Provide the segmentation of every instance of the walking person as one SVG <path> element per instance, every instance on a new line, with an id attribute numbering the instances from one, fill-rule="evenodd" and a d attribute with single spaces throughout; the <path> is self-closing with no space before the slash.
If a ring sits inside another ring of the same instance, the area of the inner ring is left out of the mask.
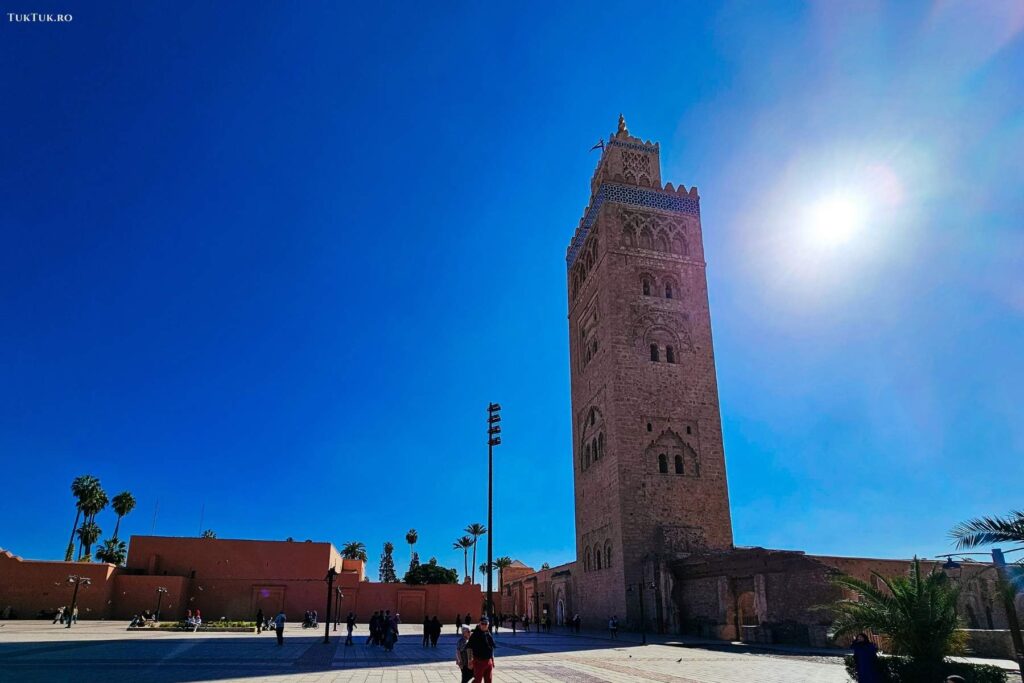
<path id="1" fill-rule="evenodd" d="M 467 648 L 468 642 L 471 636 L 472 629 L 467 625 L 459 625 L 460 635 L 456 645 L 456 663 L 460 670 L 461 674 L 461 683 L 469 683 L 474 677 L 471 654 Z M 461 622 L 461 617 L 458 618 L 459 622 Z"/>
<path id="2" fill-rule="evenodd" d="M 262 631 L 264 620 L 264 614 L 261 607 L 257 611 L 255 618 L 256 624 L 256 633 L 260 634 Z"/>
<path id="3" fill-rule="evenodd" d="M 456 633 L 459 634 L 461 633 L 463 624 L 463 620 L 461 615 L 457 615 L 455 623 L 456 629 Z"/>
<path id="4" fill-rule="evenodd" d="M 859 633 L 852 644 L 853 655 L 856 668 L 858 683 L 880 683 L 878 659 L 877 655 L 878 647 L 870 641 L 865 633 Z"/>
<path id="5" fill-rule="evenodd" d="M 424 616 L 423 622 L 422 641 L 422 647 L 428 647 L 430 643 L 431 623 L 429 617 Z"/>
<path id="6" fill-rule="evenodd" d="M 443 627 L 436 614 L 431 620 L 430 637 L 430 643 L 431 647 L 436 647 Z"/>
<path id="7" fill-rule="evenodd" d="M 577 612 L 574 616 L 572 621 L 575 632 L 577 635 L 580 634 L 581 628 L 581 620 L 580 616 Z"/>
<path id="8" fill-rule="evenodd" d="M 528 615 L 527 615 L 523 617 L 523 624 L 524 632 L 529 633 L 530 631 L 530 619 Z"/>
<path id="9" fill-rule="evenodd" d="M 516 635 L 517 629 L 518 616 L 514 612 L 511 616 L 511 623 L 513 634 Z"/>
<path id="10" fill-rule="evenodd" d="M 286 621 L 286 616 L 283 610 L 283 608 L 277 615 L 274 620 L 277 643 L 278 646 L 283 646 L 283 633 Z"/>
<path id="11" fill-rule="evenodd" d="M 609 630 L 612 639 L 617 639 L 618 623 L 617 615 L 613 615 L 609 620 L 608 625 Z"/>
<path id="12" fill-rule="evenodd" d="M 356 617 L 353 612 L 350 611 L 346 619 L 347 637 L 345 642 L 345 646 L 353 646 L 353 641 L 352 635 L 356 624 Z"/>
<path id="13" fill-rule="evenodd" d="M 52 624 L 57 624 L 58 620 L 63 625 L 64 615 L 64 606 L 60 606 L 57 610 Z"/>
<path id="14" fill-rule="evenodd" d="M 469 612 L 467 612 L 463 621 L 464 626 L 465 625 L 470 625 L 471 621 L 471 616 Z"/>
<path id="15" fill-rule="evenodd" d="M 76 604 L 72 610 L 71 616 L 69 620 L 69 624 L 73 622 L 77 624 L 78 622 L 78 608 Z"/>
<path id="16" fill-rule="evenodd" d="M 487 616 L 482 616 L 467 643 L 467 648 L 470 652 L 472 657 L 473 676 L 472 683 L 492 683 L 492 677 L 494 666 L 493 654 L 495 647 L 493 637 L 489 631 L 489 622 Z"/>

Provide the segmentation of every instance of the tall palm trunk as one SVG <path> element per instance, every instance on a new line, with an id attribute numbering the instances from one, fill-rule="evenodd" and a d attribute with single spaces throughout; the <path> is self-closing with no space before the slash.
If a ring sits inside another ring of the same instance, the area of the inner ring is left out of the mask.
<path id="1" fill-rule="evenodd" d="M 463 546 L 464 554 L 464 576 L 468 576 L 469 574 L 467 563 L 468 563 L 468 547 Z"/>
<path id="2" fill-rule="evenodd" d="M 115 529 L 113 534 L 113 538 L 114 540 L 118 540 L 118 535 L 120 522 L 123 516 L 119 515 L 118 514 L 117 519 L 115 526 Z"/>
<path id="3" fill-rule="evenodd" d="M 65 556 L 65 561 L 71 562 L 74 554 L 74 542 L 75 534 L 81 514 L 81 509 L 76 506 L 76 516 L 71 535 Z"/>
<path id="4" fill-rule="evenodd" d="M 472 579 L 471 583 L 475 584 L 475 574 L 477 565 L 476 562 L 476 553 L 477 543 L 478 537 L 474 537 L 473 550 L 473 561 L 472 566 L 473 570 Z"/>

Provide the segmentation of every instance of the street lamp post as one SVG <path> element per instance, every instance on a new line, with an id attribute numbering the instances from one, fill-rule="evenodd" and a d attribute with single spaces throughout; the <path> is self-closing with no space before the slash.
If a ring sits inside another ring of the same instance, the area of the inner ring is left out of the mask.
<path id="1" fill-rule="evenodd" d="M 1014 582 L 1008 576 L 1004 550 L 993 548 L 991 552 L 992 566 L 985 569 L 994 569 L 999 577 L 1000 592 L 1004 600 L 1004 608 L 1018 666 L 1024 680 L 1024 640 L 1021 633 L 1015 602 L 1015 591 L 1007 591 L 1006 586 L 1014 586 Z M 952 558 L 973 555 L 987 555 L 987 553 L 957 553 L 937 556 L 948 558 L 942 569 L 952 577 L 952 571 L 959 569 L 958 578 L 962 577 L 963 570 L 961 563 L 957 562 Z M 1023 546 L 1005 552 L 1014 552 L 1024 550 Z"/>
<path id="2" fill-rule="evenodd" d="M 334 596 L 333 583 L 334 577 L 339 573 L 333 565 L 328 570 L 325 580 L 327 583 L 327 598 L 325 626 L 324 644 L 328 644 L 330 636 L 331 612 L 332 602 L 335 598 Z"/>
<path id="3" fill-rule="evenodd" d="M 340 622 L 341 607 L 343 596 L 341 587 L 338 587 L 334 589 L 335 591 L 335 607 L 334 626 L 333 630 L 336 632 L 338 628 L 339 620 Z"/>
<path id="4" fill-rule="evenodd" d="M 642 644 L 647 645 L 647 628 L 644 605 L 644 597 L 643 593 L 646 583 L 646 587 L 652 590 L 656 588 L 655 582 L 647 582 L 643 579 L 635 584 L 630 584 L 627 588 L 627 592 L 632 592 L 635 585 L 638 591 L 640 614 Z"/>
<path id="5" fill-rule="evenodd" d="M 542 622 L 540 607 L 540 599 L 545 597 L 545 594 L 537 589 L 537 585 L 535 584 L 533 595 L 534 601 L 534 617 L 533 619 L 537 634 L 541 634 Z"/>
<path id="6" fill-rule="evenodd" d="M 491 402 L 488 407 L 488 510 L 487 533 L 487 567 L 486 610 L 489 620 L 493 621 L 492 584 L 493 566 L 493 537 L 494 533 L 493 522 L 493 448 L 501 444 L 500 434 L 501 430 L 500 424 L 501 420 L 500 412 L 501 406 L 497 403 Z"/>
<path id="7" fill-rule="evenodd" d="M 77 596 L 80 586 L 84 585 L 87 586 L 91 584 L 91 580 L 90 578 L 78 575 L 70 575 L 67 580 L 69 584 L 73 583 L 75 587 L 73 593 L 71 604 L 67 616 L 67 624 L 66 628 L 71 628 L 74 613 L 77 606 Z"/>
<path id="8" fill-rule="evenodd" d="M 156 590 L 158 597 L 154 618 L 158 623 L 160 620 L 160 612 L 162 599 L 163 595 L 169 592 L 167 588 L 163 587 L 158 587 Z"/>

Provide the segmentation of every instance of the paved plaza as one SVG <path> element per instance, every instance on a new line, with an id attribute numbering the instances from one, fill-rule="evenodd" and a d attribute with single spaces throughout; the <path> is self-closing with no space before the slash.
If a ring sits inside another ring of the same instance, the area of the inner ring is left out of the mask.
<path id="1" fill-rule="evenodd" d="M 342 638 L 333 637 L 329 645 L 322 644 L 323 630 L 315 634 L 293 623 L 286 628 L 284 646 L 277 647 L 273 633 L 240 633 L 128 632 L 121 622 L 82 622 L 69 630 L 41 621 L 10 621 L 0 626 L 0 681 L 32 682 L 71 679 L 80 683 L 115 680 L 160 683 L 198 681 L 350 682 L 355 683 L 459 681 L 454 664 L 455 628 L 449 624 L 436 649 L 423 649 L 417 625 L 406 625 L 394 653 L 366 646 L 366 625 L 359 627 L 356 646 L 344 647 Z M 566 633 L 513 635 L 503 630 L 497 634 L 496 681 L 512 683 L 570 682 L 583 683 L 654 681 L 665 683 L 847 683 L 839 658 L 722 652 L 660 643 L 641 646 L 631 633 L 616 642 L 596 634 L 578 636 Z"/>

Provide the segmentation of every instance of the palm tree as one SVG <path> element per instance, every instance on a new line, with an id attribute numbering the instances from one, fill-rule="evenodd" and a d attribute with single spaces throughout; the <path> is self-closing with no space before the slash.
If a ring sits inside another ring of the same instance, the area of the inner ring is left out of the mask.
<path id="1" fill-rule="evenodd" d="M 207 529 L 201 532 L 201 538 L 213 539 L 217 538 L 216 532 L 211 529 Z"/>
<path id="2" fill-rule="evenodd" d="M 418 532 L 413 528 L 408 531 L 405 538 L 410 547 L 410 557 L 411 559 L 414 553 L 414 546 L 418 540 Z M 410 566 L 412 561 L 410 558 Z"/>
<path id="3" fill-rule="evenodd" d="M 466 535 L 457 539 L 453 544 L 453 549 L 458 550 L 462 550 L 464 554 L 464 576 L 468 578 L 469 576 L 468 563 L 468 550 L 473 546 L 474 542 L 471 536 Z"/>
<path id="4" fill-rule="evenodd" d="M 1024 543 L 1024 511 L 1012 511 L 1008 517 L 985 517 L 977 518 L 958 524 L 951 530 L 950 535 L 955 541 L 958 549 L 972 548 L 1005 542 L 1014 543 Z"/>
<path id="5" fill-rule="evenodd" d="M 482 582 L 486 579 L 486 575 L 490 572 L 488 571 L 493 569 L 496 565 L 492 564 L 489 568 L 488 563 L 484 562 L 479 565 L 479 569 L 482 576 Z"/>
<path id="6" fill-rule="evenodd" d="M 76 516 L 68 546 L 66 552 L 65 561 L 72 561 L 74 552 L 74 541 L 82 511 L 82 502 L 88 496 L 90 491 L 99 487 L 99 480 L 95 477 L 91 475 L 82 475 L 74 479 L 71 485 L 71 490 L 76 499 Z"/>
<path id="7" fill-rule="evenodd" d="M 96 555 L 96 559 L 101 562 L 106 562 L 120 566 L 125 563 L 127 556 L 127 548 L 125 542 L 121 541 L 116 538 L 109 538 L 97 550 Z"/>
<path id="8" fill-rule="evenodd" d="M 926 667 L 939 667 L 946 656 L 963 653 L 965 643 L 957 613 L 957 601 L 960 589 L 940 570 L 934 567 L 928 575 L 923 575 L 919 560 L 914 558 L 907 576 L 888 578 L 872 571 L 880 585 L 877 589 L 869 583 L 846 575 L 839 575 L 831 579 L 834 585 L 853 592 L 858 596 L 857 600 L 843 599 L 830 607 L 837 616 L 832 626 L 833 636 L 870 631 L 888 636 L 893 654 L 908 656 L 916 664 Z"/>
<path id="9" fill-rule="evenodd" d="M 365 562 L 367 559 L 365 544 L 361 542 L 349 542 L 344 545 L 342 551 L 342 558 L 350 560 L 361 560 Z"/>
<path id="10" fill-rule="evenodd" d="M 119 538 L 119 526 L 122 518 L 131 512 L 136 505 L 136 501 L 132 494 L 127 490 L 114 496 L 111 506 L 117 516 L 117 519 L 113 536 L 115 540 Z"/>
<path id="11" fill-rule="evenodd" d="M 473 562 L 471 566 L 473 567 L 473 576 L 471 582 L 475 584 L 476 558 L 476 549 L 478 537 L 487 533 L 487 530 L 485 526 L 479 523 L 472 523 L 466 527 L 464 531 L 468 534 L 473 537 Z"/>
<path id="12" fill-rule="evenodd" d="M 499 571 L 499 593 L 504 584 L 503 579 L 503 573 L 505 569 L 512 565 L 513 562 L 511 558 L 507 556 L 503 556 L 496 559 L 494 562 Z"/>
<path id="13" fill-rule="evenodd" d="M 101 534 L 101 530 L 95 522 L 87 521 L 80 526 L 77 533 L 83 549 L 84 549 L 84 555 L 80 555 L 79 560 L 91 561 L 91 547 L 98 539 Z"/>
<path id="14" fill-rule="evenodd" d="M 106 507 L 109 501 L 107 495 L 100 485 L 99 480 L 95 480 L 95 486 L 90 487 L 85 493 L 85 495 L 80 504 L 83 515 L 83 526 L 90 524 L 95 525 L 95 521 L 96 515 Z M 91 552 L 91 543 L 84 543 L 84 537 L 80 533 L 79 538 L 82 542 L 80 546 L 79 559 L 82 559 L 83 553 L 88 556 Z M 98 532 L 91 542 L 94 543 L 98 538 Z"/>

